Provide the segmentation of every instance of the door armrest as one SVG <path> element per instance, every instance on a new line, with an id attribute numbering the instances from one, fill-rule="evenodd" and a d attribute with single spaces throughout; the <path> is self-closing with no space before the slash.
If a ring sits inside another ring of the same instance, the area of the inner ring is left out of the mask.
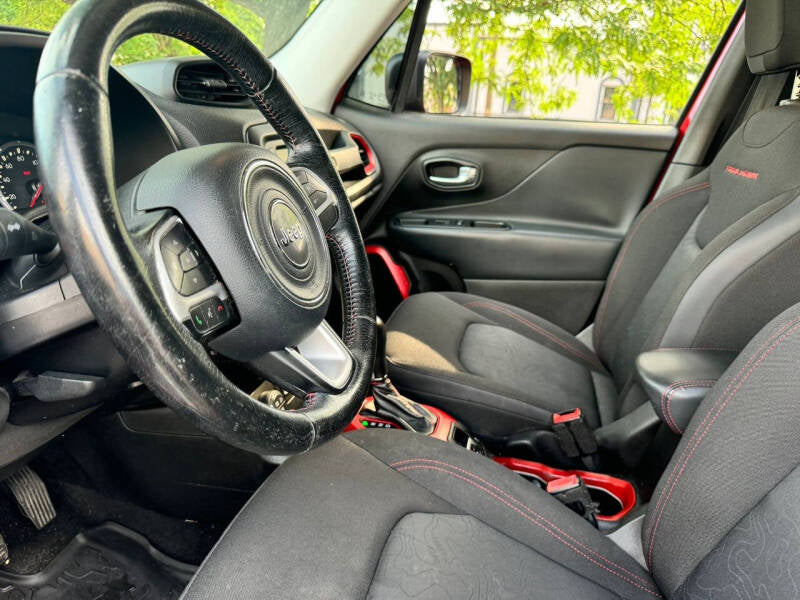
<path id="1" fill-rule="evenodd" d="M 675 434 L 682 434 L 702 400 L 738 354 L 734 351 L 699 349 L 675 349 L 665 348 L 642 353 L 637 358 L 636 364 L 637 378 L 645 391 L 657 415 Z"/>

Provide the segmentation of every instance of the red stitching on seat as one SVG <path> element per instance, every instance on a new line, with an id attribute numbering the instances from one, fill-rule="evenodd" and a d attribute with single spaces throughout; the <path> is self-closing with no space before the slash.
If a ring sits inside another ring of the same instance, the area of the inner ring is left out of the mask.
<path id="1" fill-rule="evenodd" d="M 664 497 L 666 487 L 674 476 L 678 468 L 679 463 L 688 451 L 690 445 L 706 422 L 719 402 L 736 382 L 738 378 L 742 375 L 752 362 L 770 343 L 790 327 L 796 323 L 800 322 L 800 317 L 790 321 L 773 334 L 752 354 L 738 372 L 731 380 L 725 390 L 719 395 L 714 404 L 707 412 L 690 440 L 683 449 L 663 487 L 656 502 L 653 506 L 654 514 L 659 509 L 659 504 Z"/>
<path id="2" fill-rule="evenodd" d="M 617 260 L 614 265 L 606 287 L 605 293 L 601 302 L 595 322 L 595 335 L 599 336 L 600 325 L 604 317 L 613 284 L 632 240 L 644 220 L 658 208 L 668 201 L 681 197 L 691 192 L 709 188 L 710 182 L 704 182 L 676 192 L 654 203 L 650 204 L 640 216 L 630 233 L 626 238 Z"/>
<path id="3" fill-rule="evenodd" d="M 391 464 L 390 466 L 400 471 L 416 468 L 426 468 L 422 465 L 410 466 L 414 463 L 430 463 L 443 466 L 461 472 L 474 478 L 489 487 L 515 504 L 519 507 L 533 515 L 545 523 L 578 546 L 602 560 L 634 578 L 639 580 L 648 585 L 653 585 L 651 581 L 628 570 L 577 540 L 522 502 L 492 483 L 469 471 L 446 462 L 433 459 L 418 458 L 399 461 Z M 571 547 L 568 543 L 541 525 L 537 523 L 557 539 Z M 457 476 L 444 469 L 439 469 L 435 467 L 426 467 L 438 470 Z"/>
<path id="4" fill-rule="evenodd" d="M 683 433 L 677 425 L 671 413 L 671 400 L 674 393 L 680 389 L 684 389 L 690 387 L 711 387 L 715 384 L 717 380 L 709 379 L 703 380 L 689 380 L 676 382 L 667 387 L 661 397 L 661 405 L 662 413 L 667 419 L 667 424 L 675 433 L 679 434 Z"/>
<path id="5" fill-rule="evenodd" d="M 661 598 L 660 593 L 651 590 L 620 573 L 602 564 L 577 548 L 573 545 L 521 510 L 489 489 L 463 476 L 446 469 L 440 467 L 429 465 L 410 465 L 396 469 L 400 471 L 423 469 L 442 472 L 446 474 L 464 481 L 491 496 L 512 510 L 542 529 L 554 538 L 590 562 L 636 587 L 656 597 Z M 543 520 L 541 516 L 528 508 L 528 510 Z"/>
<path id="6" fill-rule="evenodd" d="M 659 352 L 675 350 L 698 351 L 710 351 L 733 352 L 740 352 L 741 349 L 718 347 L 659 347 L 648 351 L 655 352 Z"/>
<path id="7" fill-rule="evenodd" d="M 563 340 L 527 319 L 503 307 L 487 302 L 476 301 L 464 304 L 464 308 L 477 307 L 482 307 L 500 312 L 537 331 L 547 338 L 565 349 L 569 352 L 587 362 L 599 367 L 599 362 L 596 357 L 583 353 L 577 349 L 569 345 Z"/>
<path id="8" fill-rule="evenodd" d="M 733 397 L 737 394 L 744 384 L 770 354 L 793 333 L 800 328 L 799 318 L 793 321 L 771 337 L 748 361 L 736 377 L 717 400 L 706 416 L 682 454 L 681 458 L 696 437 L 697 440 L 683 463 L 680 470 L 672 483 L 656 519 L 650 538 L 648 553 L 648 564 L 652 571 L 652 558 L 655 538 L 661 518 L 672 494 L 686 467 L 707 433 Z M 700 430 L 723 396 L 727 394 L 734 382 L 762 348 L 783 331 L 785 331 L 763 354 L 750 368 L 720 406 L 716 413 L 700 434 Z M 795 324 L 787 331 L 786 329 L 790 324 Z M 665 493 L 662 488 L 661 497 Z"/>

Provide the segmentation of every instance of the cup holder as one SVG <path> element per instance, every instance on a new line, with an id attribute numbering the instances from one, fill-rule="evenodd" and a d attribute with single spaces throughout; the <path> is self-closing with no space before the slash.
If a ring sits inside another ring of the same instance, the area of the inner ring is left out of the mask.
<path id="1" fill-rule="evenodd" d="M 632 484 L 628 481 L 602 474 L 578 470 L 570 471 L 553 468 L 538 462 L 506 457 L 495 457 L 494 460 L 513 471 L 532 483 L 544 489 L 549 481 L 575 474 L 579 475 L 586 485 L 592 498 L 599 506 L 599 514 L 597 519 L 602 529 L 613 527 L 627 515 L 634 507 L 636 503 L 636 494 Z"/>
<path id="2" fill-rule="evenodd" d="M 587 487 L 592 500 L 598 504 L 599 513 L 598 517 L 611 517 L 621 512 L 624 508 L 622 501 L 610 492 L 601 488 L 592 486 L 587 484 Z"/>

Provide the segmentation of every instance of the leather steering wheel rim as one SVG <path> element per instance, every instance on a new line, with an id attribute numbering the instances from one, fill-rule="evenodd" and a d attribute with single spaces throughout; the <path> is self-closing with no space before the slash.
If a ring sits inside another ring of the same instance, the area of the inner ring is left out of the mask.
<path id="1" fill-rule="evenodd" d="M 97 320 L 144 383 L 163 401 L 202 430 L 237 447 L 264 454 L 289 454 L 306 451 L 339 434 L 358 412 L 370 381 L 376 341 L 374 296 L 365 251 L 359 228 L 341 181 L 314 126 L 268 59 L 234 26 L 197 0 L 83 0 L 67 12 L 52 33 L 41 58 L 34 98 L 34 127 L 51 218 L 71 270 Z M 194 46 L 221 65 L 239 84 L 288 147 L 292 166 L 308 168 L 332 191 L 340 217 L 324 236 L 342 282 L 344 317 L 342 340 L 355 361 L 350 381 L 341 392 L 308 394 L 301 410 L 282 410 L 257 401 L 234 385 L 211 360 L 206 351 L 171 314 L 156 292 L 152 271 L 137 252 L 120 214 L 113 176 L 113 149 L 108 91 L 108 71 L 114 50 L 125 40 L 142 33 L 157 33 L 175 37 Z"/>

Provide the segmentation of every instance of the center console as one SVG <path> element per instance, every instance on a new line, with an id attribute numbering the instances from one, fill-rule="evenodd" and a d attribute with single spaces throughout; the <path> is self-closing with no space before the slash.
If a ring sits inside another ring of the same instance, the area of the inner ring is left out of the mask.
<path id="1" fill-rule="evenodd" d="M 455 443 L 471 451 L 485 456 L 504 466 L 557 497 L 576 511 L 586 516 L 587 506 L 574 507 L 574 498 L 584 494 L 583 504 L 596 505 L 588 511 L 594 513 L 589 520 L 604 532 L 616 529 L 636 506 L 637 496 L 634 486 L 628 481 L 604 474 L 581 470 L 567 470 L 551 467 L 542 463 L 509 456 L 493 456 L 480 440 L 470 434 L 463 425 L 448 414 L 432 406 L 419 404 L 405 397 L 405 402 L 425 410 L 435 419 L 430 432 L 421 433 L 448 443 Z M 375 404 L 375 396 L 369 396 L 365 401 L 359 414 L 348 426 L 345 432 L 367 429 L 410 429 L 408 425 L 392 417 Z M 384 379 L 380 385 L 385 385 Z"/>

